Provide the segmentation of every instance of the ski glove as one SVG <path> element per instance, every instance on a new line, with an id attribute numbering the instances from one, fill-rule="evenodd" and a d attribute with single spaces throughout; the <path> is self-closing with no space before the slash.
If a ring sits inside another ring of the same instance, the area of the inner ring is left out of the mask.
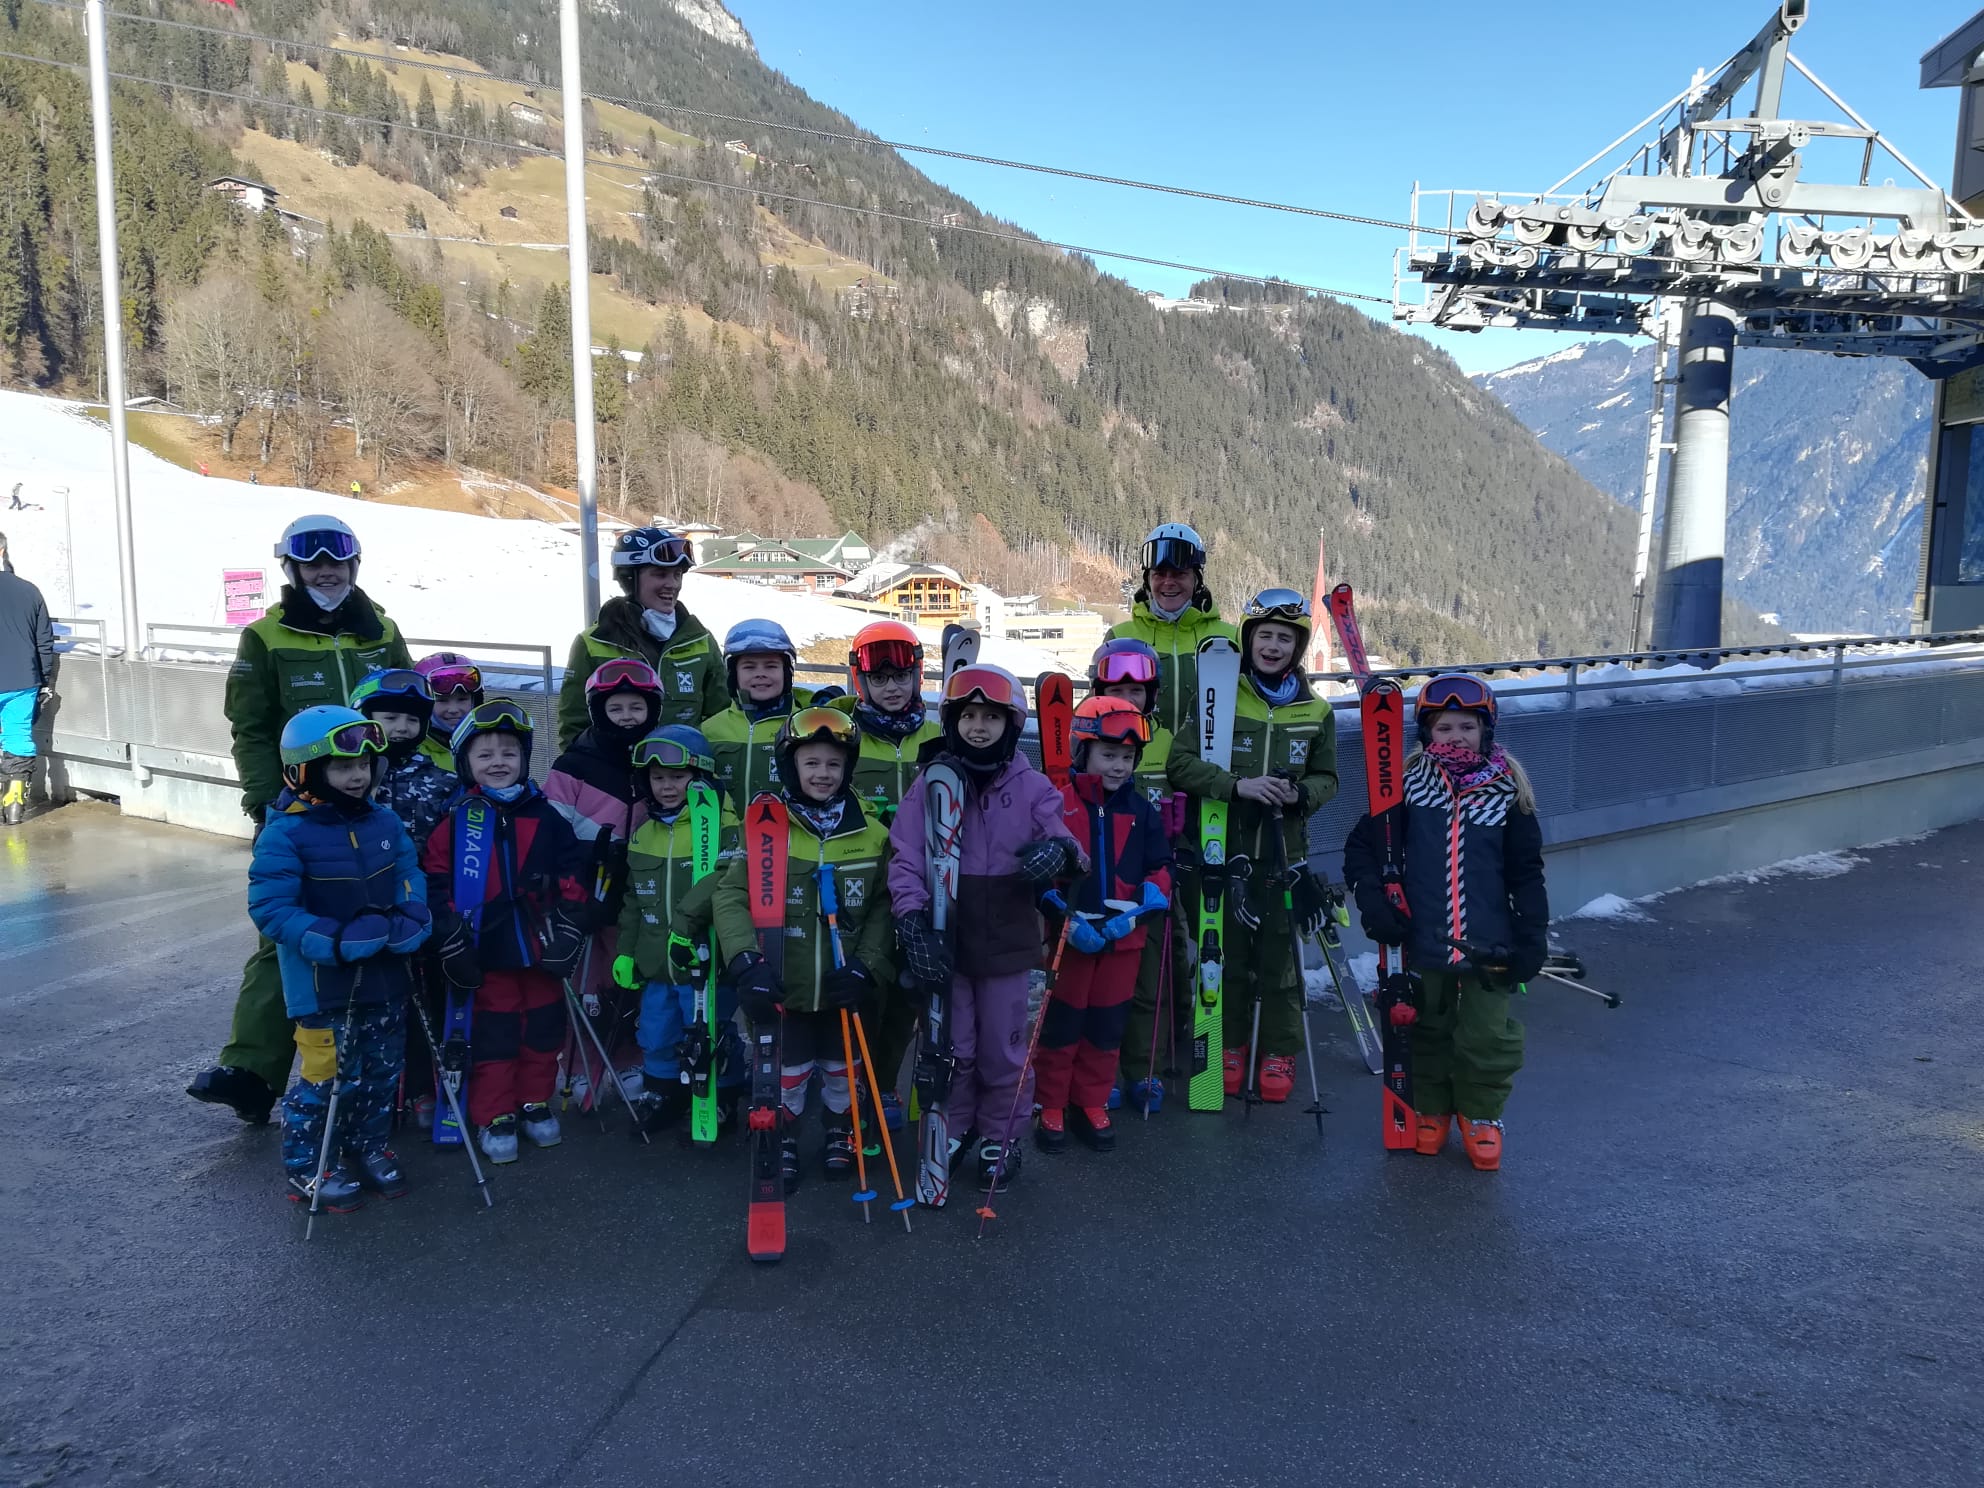
<path id="1" fill-rule="evenodd" d="M 876 987 L 875 979 L 860 959 L 850 957 L 839 967 L 826 972 L 821 981 L 821 1003 L 823 1008 L 855 1009 Z"/>
<path id="2" fill-rule="evenodd" d="M 364 911 L 354 917 L 343 926 L 338 936 L 337 953 L 340 962 L 349 963 L 374 956 L 387 947 L 391 931 L 389 917 L 376 911 Z"/>
<path id="3" fill-rule="evenodd" d="M 540 939 L 539 968 L 560 980 L 569 977 L 576 968 L 587 938 L 576 916 L 562 909 L 552 909 L 546 913 Z"/>
<path id="4" fill-rule="evenodd" d="M 1156 911 L 1162 911 L 1170 909 L 1170 899 L 1155 883 L 1147 882 L 1142 886 L 1140 907 L 1132 913 L 1139 915 Z"/>
<path id="5" fill-rule="evenodd" d="M 451 985 L 466 990 L 473 990 L 481 985 L 482 975 L 474 939 L 467 921 L 458 914 L 449 914 L 437 935 L 435 947 L 440 959 L 444 976 Z"/>
<path id="6" fill-rule="evenodd" d="M 617 955 L 612 963 L 611 974 L 613 982 L 621 988 L 630 991 L 639 989 L 641 982 L 636 967 L 635 959 L 629 955 Z"/>
<path id="7" fill-rule="evenodd" d="M 1017 851 L 1019 870 L 1026 882 L 1037 891 L 1045 888 L 1054 880 L 1072 873 L 1080 864 L 1071 842 L 1064 838 L 1046 838 L 1025 843 Z"/>
<path id="8" fill-rule="evenodd" d="M 386 948 L 391 954 L 402 955 L 410 954 L 426 941 L 431 933 L 432 917 L 425 904 L 417 901 L 410 901 L 395 908 L 388 917 L 390 933 Z"/>
<path id="9" fill-rule="evenodd" d="M 740 1007 L 755 1024 L 776 1017 L 782 1007 L 784 990 L 766 957 L 756 952 L 747 951 L 739 954 L 730 964 L 727 975 L 736 988 Z"/>
<path id="10" fill-rule="evenodd" d="M 1362 926 L 1367 937 L 1378 944 L 1395 947 L 1404 945 L 1409 937 L 1411 928 L 1409 917 L 1394 905 L 1381 889 L 1374 888 L 1367 893 L 1360 890 L 1358 897 Z"/>
<path id="11" fill-rule="evenodd" d="M 1100 931 L 1093 922 L 1078 915 L 1068 921 L 1067 944 L 1079 952 L 1092 955 L 1103 953 L 1112 938 L 1106 934 L 1106 927 Z M 1128 916 L 1121 916 L 1127 925 L 1134 925 L 1134 920 Z"/>
<path id="12" fill-rule="evenodd" d="M 1546 963 L 1548 953 L 1545 945 L 1539 942 L 1531 943 L 1525 942 L 1507 953 L 1506 960 L 1508 977 L 1514 982 L 1525 983 L 1535 980 Z"/>
<path id="13" fill-rule="evenodd" d="M 671 932 L 666 945 L 667 961 L 674 980 L 678 984 L 687 984 L 699 978 L 704 966 L 705 953 L 700 944 L 689 938 Z"/>
<path id="14" fill-rule="evenodd" d="M 1321 933 L 1326 914 L 1335 906 L 1329 886 L 1305 864 L 1292 870 L 1291 899 L 1295 923 L 1304 936 L 1313 937 Z"/>
<path id="15" fill-rule="evenodd" d="M 897 941 L 912 975 L 920 982 L 948 987 L 954 976 L 954 967 L 950 950 L 934 927 L 930 911 L 926 908 L 910 912 L 897 920 Z"/>

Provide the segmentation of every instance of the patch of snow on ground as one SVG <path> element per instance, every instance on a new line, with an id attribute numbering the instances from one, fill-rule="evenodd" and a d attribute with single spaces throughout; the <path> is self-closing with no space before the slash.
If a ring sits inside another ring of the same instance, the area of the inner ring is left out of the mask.
<path id="1" fill-rule="evenodd" d="M 1378 985 L 1378 956 L 1376 952 L 1365 952 L 1349 959 L 1348 968 L 1359 988 L 1369 991 L 1375 991 Z"/>
<path id="2" fill-rule="evenodd" d="M 1651 918 L 1633 901 L 1614 894 L 1607 893 L 1594 898 L 1562 918 L 1566 919 L 1605 920 L 1620 922 L 1644 922 Z"/>

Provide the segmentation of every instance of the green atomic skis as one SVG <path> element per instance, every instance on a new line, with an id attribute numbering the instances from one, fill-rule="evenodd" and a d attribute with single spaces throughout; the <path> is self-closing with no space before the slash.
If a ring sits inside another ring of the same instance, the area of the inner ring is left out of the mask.
<path id="1" fill-rule="evenodd" d="M 925 982 L 920 989 L 924 1006 L 912 1084 L 921 1110 L 916 1191 L 918 1201 L 929 1207 L 945 1206 L 950 1184 L 950 1138 L 947 1103 L 955 1063 L 949 1021 L 952 989 L 949 980 Z M 964 781 L 956 767 L 939 761 L 925 768 L 920 779 L 925 795 L 926 873 L 933 929 L 949 951 L 954 954 L 954 924 L 961 857 Z"/>
<path id="2" fill-rule="evenodd" d="M 1229 803 L 1207 797 L 1200 802 L 1196 996 L 1193 1001 L 1187 1093 L 1190 1110 L 1219 1112 L 1224 1106 L 1222 999 L 1225 940 L 1224 916 L 1228 879 L 1226 848 Z M 1202 644 L 1198 652 L 1195 722 L 1200 759 L 1223 770 L 1231 769 L 1234 714 L 1241 659 L 1238 649 L 1227 638 L 1215 636 Z"/>
<path id="3" fill-rule="evenodd" d="M 1358 677 L 1361 691 L 1360 714 L 1364 748 L 1370 816 L 1380 836 L 1383 892 L 1401 914 L 1406 913 L 1401 847 L 1405 737 L 1402 690 L 1394 680 L 1373 676 L 1355 612 L 1351 586 L 1339 583 L 1330 594 L 1331 615 L 1353 673 Z M 1412 1108 L 1412 1078 L 1409 1033 L 1417 1018 L 1418 984 L 1407 966 L 1403 949 L 1380 946 L 1377 1008 L 1383 1058 L 1382 1143 L 1389 1150 L 1412 1150 L 1416 1145 L 1416 1118 Z"/>
<path id="4" fill-rule="evenodd" d="M 716 993 L 716 965 L 712 947 L 698 948 L 705 958 L 704 972 L 695 987 L 692 1022 L 685 1035 L 681 1065 L 682 1080 L 690 1086 L 691 1139 L 700 1145 L 717 1141 L 719 1125 L 714 1068 L 722 1043 L 715 1021 Z M 698 781 L 690 785 L 686 800 L 691 836 L 691 881 L 700 882 L 716 871 L 721 829 L 721 800 L 711 785 Z"/>
<path id="5" fill-rule="evenodd" d="M 774 1263 L 783 1257 L 786 1238 L 785 1196 L 782 1155 L 782 1013 L 753 1025 L 749 1130 L 751 1177 L 746 1249 L 753 1261 Z M 786 802 L 772 793 L 761 793 L 748 804 L 744 829 L 750 912 L 759 948 L 777 978 L 783 976 L 789 823 Z"/>
<path id="6" fill-rule="evenodd" d="M 1072 738 L 1073 692 L 1070 677 L 1060 672 L 1044 672 L 1036 681 L 1036 710 L 1042 770 L 1057 787 L 1067 787 L 1072 773 Z"/>

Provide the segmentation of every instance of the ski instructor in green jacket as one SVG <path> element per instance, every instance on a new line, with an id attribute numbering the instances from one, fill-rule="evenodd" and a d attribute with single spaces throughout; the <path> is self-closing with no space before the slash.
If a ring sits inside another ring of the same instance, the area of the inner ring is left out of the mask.
<path id="1" fill-rule="evenodd" d="M 304 708 L 325 704 L 344 706 L 353 686 L 371 670 L 411 667 L 407 646 L 392 621 L 354 584 L 362 550 L 352 529 L 334 517 L 312 514 L 290 524 L 275 547 L 286 581 L 278 603 L 243 630 L 226 684 L 224 707 L 232 730 L 232 752 L 242 790 L 242 807 L 260 831 L 264 812 L 284 790 L 278 746 L 285 723 Z M 261 937 L 244 968 L 228 1042 L 216 1067 L 201 1073 L 187 1089 L 196 1100 L 230 1106 L 245 1122 L 264 1124 L 287 1082 L 294 1052 L 294 1025 L 287 1011 L 273 942 Z"/>
<path id="2" fill-rule="evenodd" d="M 694 560 L 688 540 L 656 526 L 624 531 L 615 542 L 610 565 L 624 595 L 604 602 L 596 622 L 573 641 L 558 704 L 557 725 L 559 748 L 564 751 L 590 725 L 584 683 L 603 662 L 618 657 L 641 659 L 654 668 L 663 685 L 664 701 L 656 726 L 681 725 L 696 727 L 731 705 L 723 654 L 707 627 L 678 602 L 684 579 Z"/>

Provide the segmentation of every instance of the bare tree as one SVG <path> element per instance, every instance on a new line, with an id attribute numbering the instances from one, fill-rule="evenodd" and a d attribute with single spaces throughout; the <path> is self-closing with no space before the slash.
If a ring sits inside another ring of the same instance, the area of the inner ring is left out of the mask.
<path id="1" fill-rule="evenodd" d="M 166 308 L 162 331 L 166 375 L 172 391 L 185 406 L 219 423 L 223 454 L 232 455 L 236 432 L 249 411 L 270 401 L 283 361 L 266 302 L 238 275 L 225 271 L 212 275 L 175 298 Z"/>
<path id="2" fill-rule="evenodd" d="M 479 317 L 467 306 L 458 302 L 449 308 L 445 331 L 446 345 L 435 372 L 444 416 L 444 457 L 449 463 L 472 458 L 489 444 L 495 431 L 522 411 L 512 380 L 483 348 Z"/>
<path id="3" fill-rule="evenodd" d="M 321 358 L 331 387 L 353 427 L 358 456 L 371 452 L 377 480 L 385 480 L 391 460 L 436 450 L 444 421 L 439 390 L 428 365 L 436 359 L 434 346 L 396 314 L 383 294 L 372 286 L 363 285 L 341 297 L 331 309 L 321 340 Z"/>

